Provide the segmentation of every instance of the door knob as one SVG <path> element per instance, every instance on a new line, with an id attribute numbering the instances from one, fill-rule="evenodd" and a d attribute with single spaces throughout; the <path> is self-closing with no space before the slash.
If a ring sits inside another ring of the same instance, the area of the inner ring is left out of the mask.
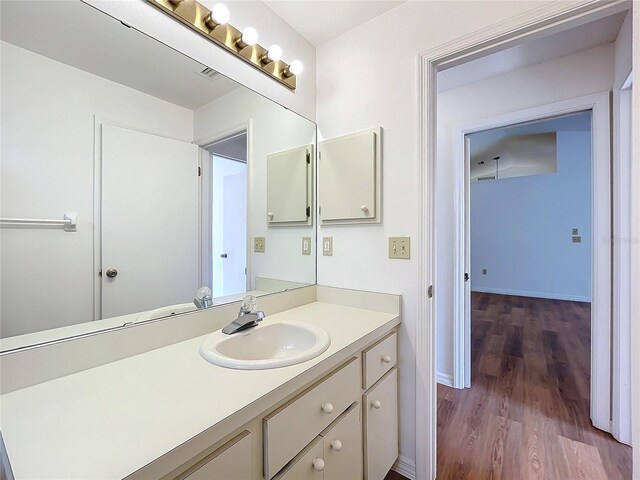
<path id="1" fill-rule="evenodd" d="M 109 268 L 106 272 L 106 276 L 110 278 L 114 278 L 117 276 L 118 272 L 115 268 Z"/>
<path id="2" fill-rule="evenodd" d="M 224 259 L 227 258 L 228 255 L 225 253 L 223 253 L 219 256 Z"/>

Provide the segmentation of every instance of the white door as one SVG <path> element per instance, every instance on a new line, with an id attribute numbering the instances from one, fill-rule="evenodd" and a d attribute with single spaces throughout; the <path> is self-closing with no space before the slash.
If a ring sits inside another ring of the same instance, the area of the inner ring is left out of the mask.
<path id="1" fill-rule="evenodd" d="M 199 273 L 199 232 L 198 147 L 192 144 L 110 125 L 102 125 L 102 210 L 101 214 L 102 274 L 101 280 L 102 290 L 101 317 L 105 318 L 149 310 L 162 306 L 192 301 L 198 287 Z"/>
<path id="2" fill-rule="evenodd" d="M 246 281 L 247 238 L 246 225 L 246 184 L 247 180 L 246 173 L 246 163 L 243 172 L 224 177 L 223 225 L 223 248 L 225 257 L 223 261 L 223 295 L 230 295 L 245 292 L 247 288 Z"/>
<path id="3" fill-rule="evenodd" d="M 464 261 L 464 310 L 465 332 L 464 340 L 465 356 L 467 360 L 464 366 L 464 380 L 466 389 L 471 387 L 471 284 L 471 280 L 470 276 L 471 268 L 471 263 L 470 259 L 471 253 L 471 248 L 470 199 L 470 140 L 469 136 L 465 135 L 464 140 L 465 144 L 464 149 L 465 160 L 464 175 Z"/>

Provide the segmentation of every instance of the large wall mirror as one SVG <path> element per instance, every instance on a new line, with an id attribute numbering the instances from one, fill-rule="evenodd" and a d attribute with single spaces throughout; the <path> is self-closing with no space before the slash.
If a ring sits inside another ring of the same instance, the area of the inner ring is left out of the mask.
<path id="1" fill-rule="evenodd" d="M 0 334 L 3 350 L 169 316 L 241 299 L 247 292 L 262 295 L 312 284 L 316 282 L 315 223 L 313 216 L 316 128 L 315 124 L 214 71 L 216 66 L 201 64 L 80 1 L 2 1 L 1 6 L 1 292 Z M 288 215 L 285 219 L 267 208 L 274 197 Z"/>

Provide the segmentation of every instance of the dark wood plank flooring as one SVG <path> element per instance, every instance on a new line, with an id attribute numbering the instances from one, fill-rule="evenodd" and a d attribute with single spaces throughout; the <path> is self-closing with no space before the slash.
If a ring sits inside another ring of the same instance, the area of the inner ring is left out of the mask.
<path id="1" fill-rule="evenodd" d="M 438 480 L 459 479 L 494 479 L 515 480 L 526 479 L 569 480 L 631 480 L 631 448 L 615 441 L 612 436 L 591 426 L 589 410 L 590 382 L 590 304 L 584 303 L 478 293 L 473 293 L 472 301 L 472 388 L 460 390 L 438 385 L 438 404 L 437 419 L 438 431 L 437 476 Z"/>

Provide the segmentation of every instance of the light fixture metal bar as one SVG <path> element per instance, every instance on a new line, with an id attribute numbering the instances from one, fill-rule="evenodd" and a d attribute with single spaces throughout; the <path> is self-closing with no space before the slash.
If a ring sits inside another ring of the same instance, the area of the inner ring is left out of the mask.
<path id="1" fill-rule="evenodd" d="M 183 0 L 178 3 L 173 3 L 169 0 L 145 0 L 150 4 L 172 17 L 214 43 L 232 53 L 273 79 L 292 90 L 296 90 L 296 75 L 285 76 L 284 72 L 288 70 L 288 64 L 282 61 L 271 62 L 265 65 L 260 59 L 268 50 L 258 44 L 241 48 L 236 44 L 236 40 L 243 33 L 230 24 L 220 25 L 211 30 L 205 23 L 205 19 L 210 14 L 210 10 L 195 0 Z"/>

